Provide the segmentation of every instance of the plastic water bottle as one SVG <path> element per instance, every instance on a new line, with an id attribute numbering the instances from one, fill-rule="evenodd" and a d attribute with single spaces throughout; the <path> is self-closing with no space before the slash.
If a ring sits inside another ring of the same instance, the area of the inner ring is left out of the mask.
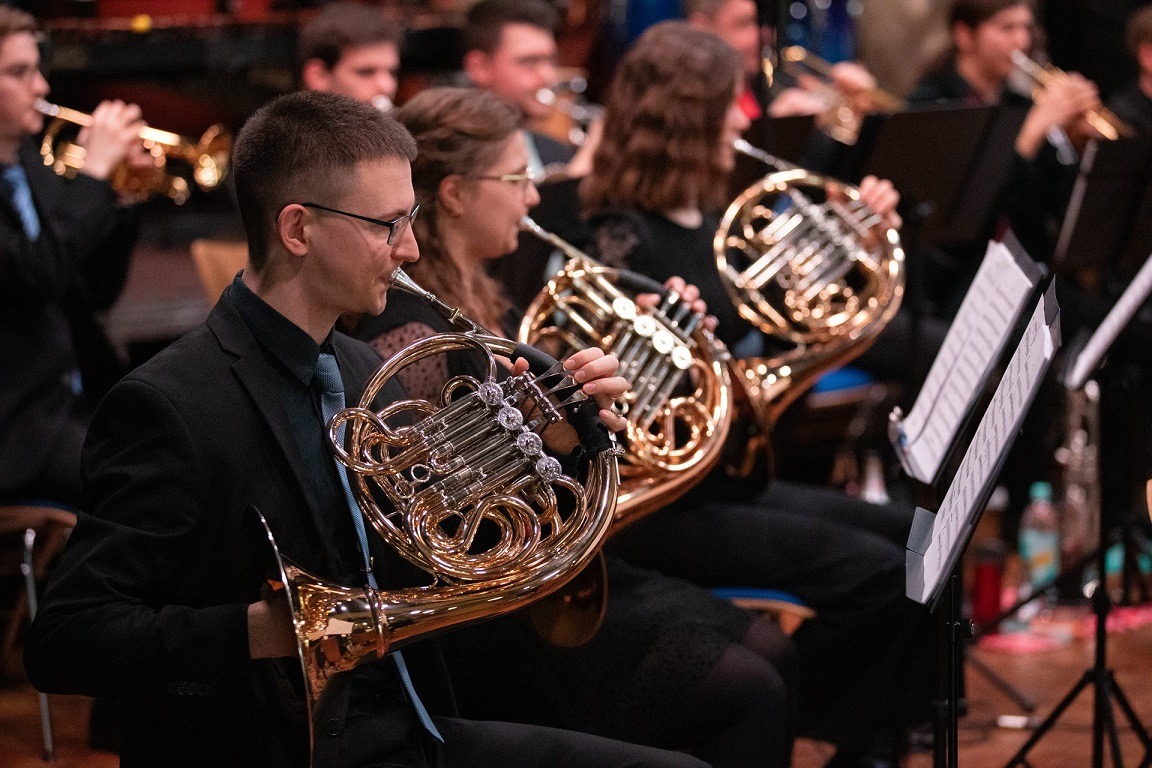
<path id="1" fill-rule="evenodd" d="M 1050 586 L 1058 574 L 1060 550 L 1057 514 L 1052 501 L 1052 489 L 1050 483 L 1036 482 L 1030 486 L 1030 502 L 1022 516 L 1019 535 L 1019 552 L 1026 575 L 1026 582 L 1030 594 Z"/>

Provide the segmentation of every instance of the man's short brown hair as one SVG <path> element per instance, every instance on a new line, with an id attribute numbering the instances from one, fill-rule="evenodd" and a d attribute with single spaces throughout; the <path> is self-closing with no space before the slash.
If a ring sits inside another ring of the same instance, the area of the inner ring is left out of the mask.
<path id="1" fill-rule="evenodd" d="M 503 27 L 513 24 L 521 24 L 537 28 L 554 35 L 559 24 L 559 16 L 553 6 L 542 0 L 480 0 L 467 13 L 462 40 L 464 53 L 476 50 L 490 56 L 501 46 Z"/>
<path id="2" fill-rule="evenodd" d="M 0 5 L 0 40 L 12 34 L 25 32 L 36 34 L 38 27 L 35 18 L 31 15 L 21 10 L 4 5 Z"/>
<path id="3" fill-rule="evenodd" d="M 339 204 L 341 188 L 359 162 L 397 156 L 410 162 L 416 158 L 417 146 L 408 131 L 390 115 L 349 97 L 322 92 L 302 91 L 279 97 L 258 110 L 241 129 L 234 146 L 232 164 L 235 193 L 248 240 L 250 265 L 258 273 L 266 266 L 279 212 L 289 203 L 313 200 Z"/>
<path id="4" fill-rule="evenodd" d="M 1146 5 L 1134 13 L 1128 20 L 1126 34 L 1126 40 L 1129 51 L 1136 58 L 1139 54 L 1139 49 L 1142 44 L 1152 43 L 1152 5 Z"/>
<path id="5" fill-rule="evenodd" d="M 326 6 L 301 29 L 298 44 L 298 65 L 302 66 L 307 60 L 318 59 L 330 68 L 334 67 L 349 48 L 382 43 L 392 43 L 399 51 L 404 39 L 404 31 L 391 21 L 377 8 L 372 8 L 351 3 L 333 3 Z"/>

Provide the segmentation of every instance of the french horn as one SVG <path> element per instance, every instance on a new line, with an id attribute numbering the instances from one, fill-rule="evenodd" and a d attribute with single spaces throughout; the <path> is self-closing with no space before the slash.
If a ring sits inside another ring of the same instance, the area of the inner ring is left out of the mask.
<path id="1" fill-rule="evenodd" d="M 733 373 L 764 433 L 769 432 L 784 409 L 824 372 L 861 354 L 897 312 L 904 293 L 905 257 L 898 233 L 860 201 L 860 190 L 789 164 L 738 139 L 736 150 L 778 169 L 746 188 L 727 208 L 712 242 L 719 275 L 740 314 L 782 348 L 767 356 L 736 360 Z M 746 463 L 736 475 L 753 469 Z"/>
<path id="2" fill-rule="evenodd" d="M 637 274 L 604 266 L 525 216 L 520 227 L 555 246 L 569 260 L 532 302 L 518 331 L 520 341 L 544 348 L 561 357 L 592 346 L 615 355 L 620 362 L 619 374 L 633 383 L 623 399 L 623 414 L 628 421 L 621 458 L 619 500 L 609 535 L 682 496 L 718 463 L 726 444 L 732 412 L 728 349 L 705 328 L 701 318 L 669 291 L 660 306 L 646 311 L 634 302 L 639 293 L 665 293 L 662 285 Z M 572 648 L 588 642 L 598 629 L 608 595 L 602 558 L 556 594 L 531 606 L 529 618 L 539 637 L 555 645 Z"/>
<path id="3" fill-rule="evenodd" d="M 670 291 L 661 305 L 650 311 L 639 308 L 634 299 L 640 293 L 665 294 L 664 287 L 646 277 L 604 266 L 525 216 L 520 226 L 563 252 L 568 261 L 531 303 L 518 331 L 519 340 L 563 357 L 591 346 L 615 355 L 620 362 L 619 374 L 633 384 L 622 400 L 623 414 L 628 422 L 621 461 L 621 485 L 613 529 L 618 529 L 678 499 L 717 463 L 728 432 L 732 411 L 728 349 L 703 326 L 702 319 Z"/>
<path id="4" fill-rule="evenodd" d="M 190 180 L 203 191 L 215 190 L 226 176 L 230 160 L 232 137 L 221 125 L 212 125 L 198 140 L 150 127 L 141 128 L 139 137 L 152 162 L 149 166 L 135 167 L 123 161 L 113 171 L 108 183 L 122 196 L 134 201 L 141 201 L 162 194 L 180 205 L 186 202 L 191 193 Z M 40 100 L 35 104 L 38 111 L 52 119 L 42 137 L 40 150 L 44 163 L 58 174 L 70 178 L 83 168 L 86 154 L 84 148 L 64 137 L 66 127 L 86 127 L 92 125 L 94 119 L 88 114 Z M 168 165 L 168 160 L 175 160 L 188 168 L 187 179 Z"/>
<path id="5" fill-rule="evenodd" d="M 596 417 L 595 405 L 554 359 L 489 333 L 398 271 L 392 284 L 430 302 L 459 332 L 435 335 L 416 342 L 386 359 L 368 384 L 358 405 L 338 412 L 328 424 L 329 445 L 338 462 L 349 470 L 356 502 L 369 526 L 401 556 L 430 575 L 429 585 L 388 590 L 332 584 L 281 558 L 269 531 L 279 573 L 275 574 L 289 598 L 306 691 L 310 737 L 330 698 L 331 684 L 343 674 L 419 638 L 451 628 L 514 611 L 557 590 L 593 560 L 612 523 L 618 488 L 618 448 Z M 372 404 L 383 387 L 403 369 L 432 355 L 460 349 L 476 350 L 487 356 L 485 379 L 463 376 L 446 382 L 437 401 L 399 400 L 375 411 Z M 541 431 L 567 416 L 578 433 L 590 466 L 584 484 L 565 474 L 559 462 L 545 453 Z M 496 355 L 529 359 L 531 371 L 498 380 Z"/>

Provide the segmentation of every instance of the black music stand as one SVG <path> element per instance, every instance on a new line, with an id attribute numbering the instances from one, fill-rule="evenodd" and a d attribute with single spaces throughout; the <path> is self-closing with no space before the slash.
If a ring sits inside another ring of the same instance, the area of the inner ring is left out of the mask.
<path id="1" fill-rule="evenodd" d="M 928 244 L 941 246 L 987 239 L 985 230 L 1010 163 L 1015 135 L 1023 121 L 1023 114 L 1012 108 L 986 106 L 982 107 L 933 107 L 889 114 L 872 114 L 865 118 L 857 144 L 847 156 L 841 175 L 853 181 L 869 174 L 889 179 L 911 205 L 926 210 L 922 238 Z"/>
<path id="2" fill-rule="evenodd" d="M 1145 137 L 1112 141 L 1093 141 L 1085 150 L 1054 256 L 1054 269 L 1069 274 L 1093 272 L 1106 278 L 1128 280 L 1144 264 L 1152 250 L 1152 143 Z M 1101 460 L 1103 466 L 1114 472 L 1102 484 L 1104 510 L 1116 510 L 1121 516 L 1111 522 L 1119 527 L 1125 555 L 1123 577 L 1125 601 L 1136 593 L 1140 602 L 1146 602 L 1150 597 L 1137 566 L 1131 491 L 1134 484 L 1112 459 L 1127 454 L 1132 442 L 1115 436 L 1108 443 L 1110 454 Z M 1125 374 L 1108 376 L 1100 382 L 1104 404 L 1113 405 L 1125 395 L 1122 384 L 1135 377 Z M 1122 361 L 1128 365 L 1133 355 Z M 1092 561 L 1089 556 L 1080 567 Z"/>
<path id="3" fill-rule="evenodd" d="M 1085 150 L 1054 253 L 1053 266 L 1057 272 L 1076 272 L 1090 269 L 1105 271 L 1112 267 L 1117 255 L 1130 255 L 1125 247 L 1133 234 L 1144 234 L 1143 241 L 1152 240 L 1148 235 L 1152 230 L 1146 224 L 1152 216 L 1152 211 L 1140 209 L 1152 205 L 1152 186 L 1149 182 L 1152 169 L 1152 142 L 1144 137 L 1111 141 L 1092 141 Z M 1152 243 L 1139 252 L 1137 268 L 1152 250 Z"/>
<path id="4" fill-rule="evenodd" d="M 1011 445 L 1059 343 L 1058 308 L 1051 283 L 1038 302 L 1034 301 L 1021 339 L 967 449 L 936 515 L 918 507 L 907 545 L 908 597 L 931 607 L 938 618 L 939 680 L 940 692 L 936 705 L 934 768 L 958 768 L 960 676 L 971 623 L 961 618 L 962 593 L 959 570 L 961 558 L 990 496 Z"/>
<path id="5" fill-rule="evenodd" d="M 1104 515 L 1100 514 L 1100 541 L 1095 554 L 1099 580 L 1091 598 L 1096 621 L 1094 662 L 1007 764 L 1006 768 L 1028 765 L 1026 755 L 1054 725 L 1063 713 L 1089 684 L 1094 687 L 1092 768 L 1103 768 L 1105 736 L 1107 736 L 1114 766 L 1123 766 L 1118 729 L 1112 709 L 1112 700 L 1117 702 L 1145 751 L 1140 768 L 1152 767 L 1152 738 L 1141 722 L 1107 664 L 1107 619 L 1112 605 L 1106 584 L 1106 552 L 1108 548 Z M 1104 362 L 1104 356 L 1117 336 L 1152 291 L 1152 256 L 1150 256 L 1104 322 L 1068 367 L 1064 382 L 1070 390 L 1080 389 L 1091 383 L 1093 372 L 1097 380 L 1108 375 L 1108 367 Z"/>

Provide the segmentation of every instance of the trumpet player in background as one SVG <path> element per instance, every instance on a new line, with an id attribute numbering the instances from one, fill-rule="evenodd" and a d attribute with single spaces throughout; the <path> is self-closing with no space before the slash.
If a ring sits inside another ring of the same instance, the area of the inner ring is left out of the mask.
<path id="1" fill-rule="evenodd" d="M 420 642 L 350 669 L 310 747 L 308 713 L 302 700 L 297 641 L 285 597 L 261 595 L 263 546 L 250 524 L 259 508 L 286 557 L 319 576 L 350 587 L 414 585 L 422 581 L 380 537 L 356 533 L 359 510 L 347 489 L 350 482 L 326 445 L 326 413 L 334 400 L 355 403 L 380 363 L 372 348 L 333 330 L 339 316 L 383 311 L 396 270 L 420 256 L 410 225 L 417 212 L 411 182 L 412 137 L 390 116 L 344 96 L 298 91 L 259 109 L 237 136 L 233 181 L 249 244 L 249 261 L 201 325 L 117 384 L 99 406 L 85 450 L 85 506 L 29 633 L 24 656 L 29 678 L 42 690 L 116 697 L 125 715 L 122 766 L 345 766 L 596 767 L 705 768 L 691 757 L 565 731 L 454 718 L 436 641 Z M 587 355 L 575 364 L 586 392 L 606 404 L 626 388 L 611 356 Z M 405 397 L 392 381 L 378 392 L 381 407 Z M 618 417 L 604 410 L 605 424 L 615 429 Z"/>
<path id="2" fill-rule="evenodd" d="M 895 765 L 903 747 L 903 726 L 927 718 L 931 681 L 931 634 L 927 611 L 905 598 L 905 545 L 912 518 L 912 509 L 869 504 L 826 489 L 783 483 L 740 488 L 721 471 L 715 471 L 684 498 L 630 526 L 610 542 L 610 549 L 632 565 L 649 568 L 708 587 L 735 586 L 782 589 L 798 596 L 817 611 L 792 637 L 799 651 L 800 668 L 795 693 L 797 734 L 833 742 L 839 747 L 831 766 Z M 733 142 L 749 124 L 738 102 L 743 71 L 739 55 L 719 38 L 681 22 L 664 22 L 647 29 L 618 67 L 607 99 L 604 137 L 581 191 L 594 228 L 594 258 L 610 266 L 635 270 L 661 281 L 675 274 L 698 286 L 710 312 L 718 318 L 717 334 L 737 356 L 763 354 L 745 351 L 759 332 L 741 317 L 721 281 L 712 246 L 734 158 Z M 871 178 L 861 184 L 862 197 L 893 226 L 900 221 L 894 210 L 898 198 L 890 183 Z M 760 466 L 755 479 L 767 484 L 768 466 Z"/>
<path id="3" fill-rule="evenodd" d="M 1126 33 L 1126 41 L 1129 53 L 1137 63 L 1138 69 L 1136 80 L 1114 94 L 1109 100 L 1108 105 L 1110 109 L 1128 124 L 1143 134 L 1152 134 L 1152 7 L 1146 6 L 1134 12 L 1127 24 Z"/>
<path id="4" fill-rule="evenodd" d="M 698 587 L 607 557 L 607 608 L 602 627 L 588 643 L 577 648 L 553 647 L 541 640 L 520 617 L 502 617 L 441 640 L 460 710 L 465 716 L 569 728 L 662 748 L 683 749 L 719 768 L 787 766 L 791 748 L 785 679 L 792 665 L 791 644 L 775 624 L 746 612 Z M 498 332 L 512 338 L 524 312 L 513 307 L 501 285 L 484 273 L 488 263 L 515 248 L 522 218 L 539 198 L 528 167 L 527 150 L 516 110 L 493 95 L 476 89 L 436 88 L 417 95 L 395 113 L 415 137 L 420 152 L 413 164 L 413 184 L 422 214 L 415 226 L 422 259 L 409 270 L 417 282 Z M 366 318 L 357 332 L 386 358 L 416 340 L 447 330 L 444 320 L 412 297 L 397 296 L 380 316 Z M 475 355 L 457 352 L 428 359 L 408 369 L 405 384 L 411 393 L 431 397 L 453 376 L 482 375 Z M 674 278 L 667 286 L 702 311 L 695 289 Z"/>
<path id="5" fill-rule="evenodd" d="M 1099 135 L 1085 118 L 1086 113 L 1102 107 L 1095 84 L 1076 73 L 1056 73 L 1043 88 L 1021 92 L 1014 84 L 1017 71 L 1013 55 L 1032 54 L 1036 45 L 1036 19 L 1030 0 L 955 0 L 949 18 L 952 49 L 928 71 L 909 98 L 909 103 L 923 105 L 1000 105 L 1028 110 L 1016 138 L 1013 157 L 1003 186 L 999 218 L 989 223 L 989 237 L 1009 225 L 1032 257 L 1045 262 L 1050 257 L 1078 167 L 1078 148 Z M 988 239 L 981 236 L 971 249 L 976 256 L 965 254 L 955 256 L 965 274 L 940 278 L 944 284 L 957 288 L 941 299 L 944 315 L 954 311 Z"/>
<path id="6" fill-rule="evenodd" d="M 542 0 L 482 0 L 469 8 L 464 27 L 464 49 L 463 68 L 470 82 L 475 86 L 492 92 L 517 108 L 525 125 L 548 114 L 551 108 L 539 99 L 541 89 L 553 89 L 557 84 L 557 45 L 554 33 L 560 20 L 555 8 Z M 534 131 L 527 132 L 530 167 L 540 180 L 548 173 L 559 172 L 572 178 L 587 175 L 599 135 L 599 124 L 593 123 L 582 146 L 575 147 Z"/>
<path id="7" fill-rule="evenodd" d="M 36 499 L 77 506 L 80 499 L 80 451 L 92 409 L 105 389 L 124 373 L 124 365 L 105 336 L 94 314 L 111 306 L 122 290 L 137 232 L 137 218 L 107 182 L 114 168 L 127 158 L 147 165 L 139 135 L 144 126 L 138 107 L 118 101 L 104 101 L 93 111 L 93 125 L 82 130 L 77 141 L 85 152 L 82 169 L 71 179 L 59 177 L 44 165 L 31 139 L 43 129 L 44 118 L 36 106 L 50 91 L 42 72 L 34 17 L 10 7 L 0 5 L 0 161 L 3 165 L 0 225 L 0 350 L 6 373 L 0 377 L 0 502 Z"/>
<path id="8" fill-rule="evenodd" d="M 403 30 L 385 17 L 380 8 L 342 2 L 327 5 L 300 29 L 298 49 L 299 74 L 302 86 L 310 90 L 341 94 L 371 104 L 379 109 L 389 110 L 396 100 Z"/>
<path id="9" fill-rule="evenodd" d="M 739 99 L 740 108 L 751 121 L 766 115 L 773 117 L 783 117 L 799 115 L 819 115 L 829 109 L 828 95 L 820 92 L 832 87 L 847 104 L 853 104 L 856 97 L 877 89 L 876 80 L 864 67 L 854 62 L 842 62 L 832 65 L 829 74 L 831 82 L 825 85 L 806 75 L 787 87 L 772 89 L 773 83 L 768 82 L 763 66 L 765 47 L 762 33 L 766 31 L 774 37 L 776 31 L 770 27 L 762 31 L 756 3 L 751 0 L 689 0 L 685 5 L 685 18 L 692 26 L 710 32 L 726 42 L 739 54 L 744 75 L 744 89 Z M 793 81 L 787 73 L 776 71 L 773 75 L 774 80 Z"/>

